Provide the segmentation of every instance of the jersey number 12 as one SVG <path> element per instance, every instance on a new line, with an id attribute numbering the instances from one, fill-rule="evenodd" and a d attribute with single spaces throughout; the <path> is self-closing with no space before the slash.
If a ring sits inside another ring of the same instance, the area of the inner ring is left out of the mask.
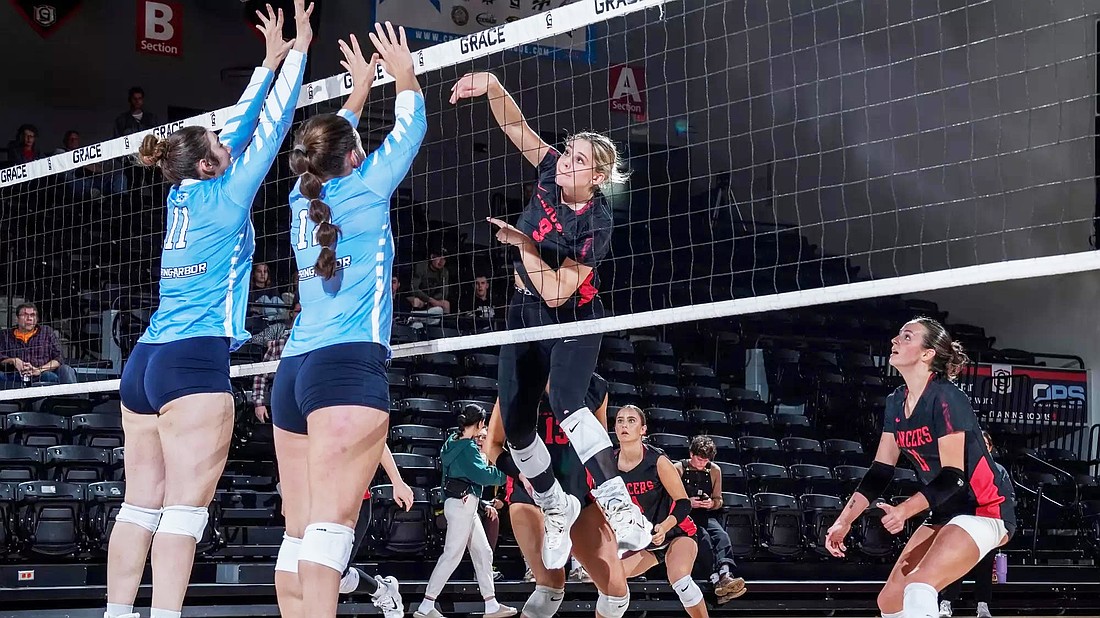
<path id="1" fill-rule="evenodd" d="M 186 238 L 189 225 L 189 215 L 187 207 L 173 207 L 172 212 L 172 222 L 171 227 L 167 235 L 163 246 L 164 250 L 182 249 L 186 248 L 187 244 Z"/>
<path id="2" fill-rule="evenodd" d="M 301 209 L 298 214 L 298 219 L 299 227 L 296 246 L 297 250 L 305 250 L 311 245 L 307 243 L 307 227 L 311 221 L 308 215 L 308 209 Z M 316 224 L 312 228 L 311 242 L 312 246 L 318 246 Z"/>

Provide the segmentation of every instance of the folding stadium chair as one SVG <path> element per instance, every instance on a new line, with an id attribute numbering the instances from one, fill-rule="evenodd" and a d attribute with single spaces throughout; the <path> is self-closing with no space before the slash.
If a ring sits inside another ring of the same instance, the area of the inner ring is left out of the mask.
<path id="1" fill-rule="evenodd" d="M 102 481 L 89 484 L 86 489 L 84 515 L 84 528 L 89 547 L 103 555 L 107 553 L 107 547 L 117 514 L 121 507 L 125 493 L 125 483 L 117 481 Z"/>
<path id="2" fill-rule="evenodd" d="M 413 487 L 414 501 L 412 508 L 407 512 L 397 505 L 393 498 L 393 485 L 380 485 L 372 488 L 371 497 L 373 510 L 369 533 L 372 547 L 381 555 L 405 554 L 423 556 L 432 545 L 435 520 L 429 490 L 422 487 Z"/>
<path id="3" fill-rule="evenodd" d="M 45 448 L 45 460 L 46 478 L 57 482 L 78 483 L 92 483 L 108 479 L 111 467 L 111 451 L 104 448 L 68 445 L 62 445 Z"/>
<path id="4" fill-rule="evenodd" d="M 780 448 L 778 443 L 774 438 L 755 436 L 743 436 L 737 439 L 739 450 L 741 454 L 741 461 L 742 465 L 754 462 L 770 463 L 784 465 L 787 460 L 786 453 Z"/>
<path id="5" fill-rule="evenodd" d="M 638 390 L 633 384 L 609 381 L 607 386 L 608 390 L 609 405 L 622 406 L 630 404 L 637 405 L 640 400 Z"/>
<path id="6" fill-rule="evenodd" d="M 7 415 L 7 424 L 8 442 L 36 447 L 46 447 L 69 443 L 69 419 L 63 416 L 38 412 L 17 412 Z"/>
<path id="7" fill-rule="evenodd" d="M 464 361 L 468 375 L 478 375 L 495 379 L 498 374 L 499 357 L 495 354 L 483 353 L 466 354 Z"/>
<path id="8" fill-rule="evenodd" d="M 683 403 L 680 391 L 677 387 L 668 385 L 648 383 L 642 386 L 640 390 L 642 399 L 650 406 L 655 407 L 666 407 L 682 409 Z"/>
<path id="9" fill-rule="evenodd" d="M 641 339 L 634 342 L 634 351 L 636 356 L 646 362 L 658 362 L 671 365 L 675 365 L 677 357 L 672 345 L 666 342 L 658 341 L 650 339 Z"/>
<path id="10" fill-rule="evenodd" d="M 749 484 L 750 492 L 755 493 L 785 493 L 794 491 L 795 486 L 786 467 L 779 465 L 767 463 L 748 463 L 744 467 Z"/>
<path id="11" fill-rule="evenodd" d="M 869 465 L 872 458 L 864 454 L 862 444 L 851 440 L 835 439 L 828 439 L 823 441 L 823 445 L 826 453 L 830 456 L 830 465 L 836 466 L 845 465 L 853 465 L 858 466 Z"/>
<path id="12" fill-rule="evenodd" d="M 671 460 L 675 461 L 688 458 L 689 453 L 689 439 L 685 436 L 676 434 L 660 433 L 648 434 L 648 444 L 661 449 Z"/>
<path id="13" fill-rule="evenodd" d="M 787 453 L 788 459 L 792 464 L 804 464 L 825 465 L 828 461 L 823 449 L 822 444 L 818 441 L 813 439 L 796 437 L 788 437 L 780 440 L 781 448 Z"/>
<path id="14" fill-rule="evenodd" d="M 645 362 L 639 367 L 638 374 L 640 381 L 651 384 L 655 384 L 667 386 L 677 386 L 679 383 L 679 378 L 675 365 L 653 362 Z"/>
<path id="15" fill-rule="evenodd" d="M 627 339 L 616 337 L 605 336 L 601 342 L 601 356 L 606 359 L 615 360 L 631 363 L 635 362 L 635 348 L 631 341 Z"/>
<path id="16" fill-rule="evenodd" d="M 791 478 L 795 481 L 796 491 L 799 495 L 806 494 L 819 494 L 836 495 L 841 488 L 840 484 L 834 477 L 832 470 L 823 466 L 807 464 L 795 464 L 790 467 Z"/>
<path id="17" fill-rule="evenodd" d="M 428 489 L 438 486 L 441 481 L 441 471 L 437 458 L 428 456 L 408 453 L 392 453 L 397 467 L 401 469 L 403 478 L 410 486 Z"/>
<path id="18" fill-rule="evenodd" d="M 726 412 L 718 410 L 708 409 L 692 409 L 687 414 L 693 425 L 693 433 L 698 434 L 718 435 L 731 438 L 737 435 L 729 421 L 729 417 Z"/>
<path id="19" fill-rule="evenodd" d="M 723 492 L 723 511 L 725 515 L 725 528 L 730 538 L 732 552 L 736 557 L 741 558 L 752 556 L 756 551 L 757 543 L 757 533 L 756 512 L 749 497 L 741 493 Z"/>
<path id="20" fill-rule="evenodd" d="M 48 481 L 31 481 L 18 484 L 16 489 L 15 508 L 16 535 L 27 543 L 24 548 L 25 553 L 49 556 L 62 556 L 75 557 L 80 550 L 84 541 L 82 521 L 86 484 L 60 483 Z"/>
<path id="21" fill-rule="evenodd" d="M 445 433 L 441 428 L 422 425 L 398 425 L 390 428 L 390 439 L 393 451 L 398 452 L 422 455 L 433 457 L 439 454 L 445 441 Z"/>
<path id="22" fill-rule="evenodd" d="M 460 366 L 458 357 L 456 354 L 444 352 L 440 353 L 427 354 L 420 356 L 414 358 L 414 365 L 417 373 L 437 374 L 453 378 L 458 375 Z"/>
<path id="23" fill-rule="evenodd" d="M 468 375 L 459 377 L 455 381 L 455 385 L 459 396 L 464 398 L 494 400 L 498 390 L 496 377 L 489 377 Z"/>
<path id="24" fill-rule="evenodd" d="M 71 420 L 71 427 L 76 445 L 111 449 L 123 445 L 124 439 L 121 417 L 117 415 L 98 413 L 74 415 Z"/>
<path id="25" fill-rule="evenodd" d="M 454 379 L 445 375 L 426 373 L 414 373 L 409 376 L 409 387 L 412 394 L 419 397 L 440 397 L 445 399 L 449 399 L 453 398 L 455 391 L 455 386 Z"/>
<path id="26" fill-rule="evenodd" d="M 12 524 L 17 484 L 8 482 L 0 482 L 0 558 L 6 557 L 9 553 L 18 549 L 19 544 L 18 540 L 14 535 Z"/>
<path id="27" fill-rule="evenodd" d="M 448 404 L 441 400 L 433 398 L 406 398 L 399 401 L 399 408 L 404 422 L 447 428 L 453 425 L 455 417 L 454 413 Z"/>
<path id="28" fill-rule="evenodd" d="M 691 431 L 691 424 L 685 421 L 683 413 L 680 410 L 668 408 L 647 408 L 645 411 L 649 433 L 663 433 L 686 434 Z"/>
<path id="29" fill-rule="evenodd" d="M 690 408 L 713 409 L 725 409 L 726 403 L 721 391 L 719 389 L 707 386 L 689 385 L 682 388 L 682 395 L 686 407 Z"/>
<path id="30" fill-rule="evenodd" d="M 0 444 L 0 482 L 21 482 L 37 480 L 41 479 L 43 474 L 44 454 L 42 449 L 15 444 Z"/>
<path id="31" fill-rule="evenodd" d="M 719 467 L 721 474 L 722 482 L 722 486 L 725 491 L 744 494 L 748 492 L 748 479 L 742 466 L 738 464 L 721 461 L 714 461 L 713 464 Z"/>
<path id="32" fill-rule="evenodd" d="M 767 416 L 764 413 L 736 410 L 729 413 L 729 420 L 735 436 L 753 436 L 772 437 L 774 432 L 773 428 Z"/>
<path id="33" fill-rule="evenodd" d="M 92 411 L 92 402 L 88 399 L 77 397 L 56 396 L 49 397 L 42 401 L 39 412 L 47 414 L 54 414 L 66 417 L 72 416 L 78 414 L 88 413 Z"/>
<path id="34" fill-rule="evenodd" d="M 693 363 L 681 363 L 679 373 L 681 386 L 685 387 L 692 386 L 717 389 L 720 385 L 720 381 L 714 369 L 709 366 Z M 719 397 L 724 405 L 724 401 L 719 390 Z"/>
<path id="35" fill-rule="evenodd" d="M 599 362 L 597 369 L 598 373 L 607 380 L 628 383 L 636 383 L 638 379 L 633 363 L 609 359 L 605 359 Z"/>
<path id="36" fill-rule="evenodd" d="M 752 498 L 758 522 L 761 548 L 774 556 L 786 558 L 799 556 L 804 550 L 802 510 L 794 496 L 772 493 L 757 493 Z"/>
<path id="37" fill-rule="evenodd" d="M 806 529 L 805 536 L 809 549 L 820 556 L 831 557 L 825 545 L 827 531 L 833 525 L 843 508 L 843 501 L 837 496 L 810 493 L 801 495 L 800 497 Z"/>
<path id="38" fill-rule="evenodd" d="M 816 432 L 811 428 L 809 419 L 804 414 L 788 413 L 776 413 L 773 417 L 772 421 L 777 435 L 783 437 L 790 437 L 811 438 L 816 436 Z"/>

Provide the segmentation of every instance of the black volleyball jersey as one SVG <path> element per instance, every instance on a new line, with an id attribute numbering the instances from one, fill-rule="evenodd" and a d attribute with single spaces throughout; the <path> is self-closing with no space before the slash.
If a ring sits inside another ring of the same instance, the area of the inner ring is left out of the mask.
<path id="1" fill-rule="evenodd" d="M 964 514 L 1001 519 L 1011 535 L 1015 528 L 1015 501 L 1011 481 L 1006 475 L 999 474 L 995 464 L 985 445 L 970 399 L 955 384 L 945 378 L 932 376 L 911 415 L 906 419 L 904 407 L 908 389 L 903 385 L 887 398 L 883 432 L 893 434 L 900 449 L 914 466 L 921 481 L 927 485 L 941 472 L 938 439 L 957 432 L 965 432 L 965 463 L 964 476 L 966 487 L 954 495 L 948 502 L 933 510 L 929 523 L 944 524 L 956 515 Z"/>
<path id="2" fill-rule="evenodd" d="M 662 458 L 668 459 L 662 450 L 643 443 L 644 454 L 641 462 L 629 471 L 621 471 L 621 476 L 634 503 L 638 505 L 641 511 L 650 522 L 655 525 L 665 520 L 671 513 L 673 506 L 673 500 L 661 481 L 658 471 L 658 461 Z M 686 535 L 695 535 L 696 527 L 691 517 L 686 517 L 678 526 Z M 617 459 L 620 451 L 616 451 Z"/>
<path id="3" fill-rule="evenodd" d="M 598 292 L 599 280 L 595 267 L 607 255 L 610 245 L 612 226 L 611 210 L 604 196 L 598 193 L 584 206 L 577 211 L 561 203 L 561 188 L 555 182 L 557 163 L 561 155 L 551 147 L 538 166 L 539 177 L 532 197 L 517 221 L 516 227 L 533 240 L 542 259 L 556 271 L 567 258 L 593 269 L 571 298 L 558 309 L 575 309 L 591 302 Z M 516 257 L 513 264 L 528 290 L 537 293 L 520 259 Z"/>

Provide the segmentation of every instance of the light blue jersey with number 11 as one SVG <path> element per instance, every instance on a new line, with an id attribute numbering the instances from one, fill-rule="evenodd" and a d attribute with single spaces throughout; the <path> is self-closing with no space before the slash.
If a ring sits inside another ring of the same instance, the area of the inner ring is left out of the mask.
<path id="1" fill-rule="evenodd" d="M 232 162 L 224 175 L 208 180 L 185 180 L 170 189 L 167 201 L 167 216 L 161 264 L 159 306 L 139 342 L 157 344 L 195 337 L 209 336 L 230 338 L 230 349 L 237 349 L 252 336 L 244 328 L 255 238 L 250 215 L 252 203 L 291 125 L 303 78 L 306 55 L 293 50 L 288 53 L 274 87 L 265 99 L 271 80 L 271 72 L 259 67 L 223 131 L 221 140 L 230 150 Z"/>
<path id="2" fill-rule="evenodd" d="M 301 195 L 298 183 L 290 193 L 291 237 L 299 275 L 299 290 L 302 309 L 295 322 L 283 352 L 282 357 L 301 355 L 320 348 L 342 343 L 367 342 L 389 346 L 392 316 L 392 296 L 390 284 L 394 251 L 389 208 L 392 195 L 408 172 L 426 133 L 425 103 L 421 94 L 407 90 L 398 94 L 395 103 L 395 126 L 379 148 L 348 176 L 334 178 L 324 183 L 320 197 L 332 210 L 332 223 L 341 228 L 342 233 L 335 247 L 337 270 L 332 278 L 325 280 L 313 271 L 320 250 L 315 235 L 316 225 L 308 218 L 309 200 Z M 359 119 L 345 109 L 339 113 L 356 128 Z"/>

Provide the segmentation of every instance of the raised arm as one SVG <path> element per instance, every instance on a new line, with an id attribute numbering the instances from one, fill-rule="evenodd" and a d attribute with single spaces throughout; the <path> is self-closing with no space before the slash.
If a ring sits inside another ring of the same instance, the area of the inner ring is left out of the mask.
<path id="1" fill-rule="evenodd" d="M 537 167 L 550 148 L 530 127 L 518 106 L 510 94 L 503 86 L 495 75 L 483 72 L 467 74 L 452 87 L 451 103 L 456 105 L 459 100 L 484 95 L 488 96 L 491 110 L 495 119 L 509 139 L 520 151 L 530 164 Z"/>
<path id="2" fill-rule="evenodd" d="M 243 156 L 235 160 L 225 174 L 224 189 L 228 198 L 242 208 L 249 208 L 291 126 L 303 79 L 307 51 L 312 39 L 312 30 L 309 19 L 313 9 L 312 2 L 307 9 L 303 0 L 295 0 L 295 18 L 297 33 L 292 49 L 288 52 L 275 86 L 265 99 L 259 125 L 254 131 Z"/>
<path id="3" fill-rule="evenodd" d="M 220 141 L 229 148 L 232 159 L 237 159 L 243 154 L 258 123 L 263 102 L 273 80 L 274 73 L 293 45 L 293 41 L 283 41 L 282 35 L 284 17 L 281 9 L 274 13 L 269 4 L 266 15 L 260 11 L 256 12 L 260 22 L 256 27 L 264 35 L 266 52 L 262 65 L 256 68 L 240 99 L 231 110 L 228 118 L 220 133 Z"/>
<path id="4" fill-rule="evenodd" d="M 341 39 L 337 42 L 345 58 L 340 63 L 351 76 L 353 87 L 352 91 L 339 113 L 356 127 L 362 114 L 362 110 L 368 98 L 377 74 L 380 58 L 379 54 L 373 54 L 369 61 L 364 57 L 359 43 L 355 34 L 350 34 L 348 43 Z"/>

